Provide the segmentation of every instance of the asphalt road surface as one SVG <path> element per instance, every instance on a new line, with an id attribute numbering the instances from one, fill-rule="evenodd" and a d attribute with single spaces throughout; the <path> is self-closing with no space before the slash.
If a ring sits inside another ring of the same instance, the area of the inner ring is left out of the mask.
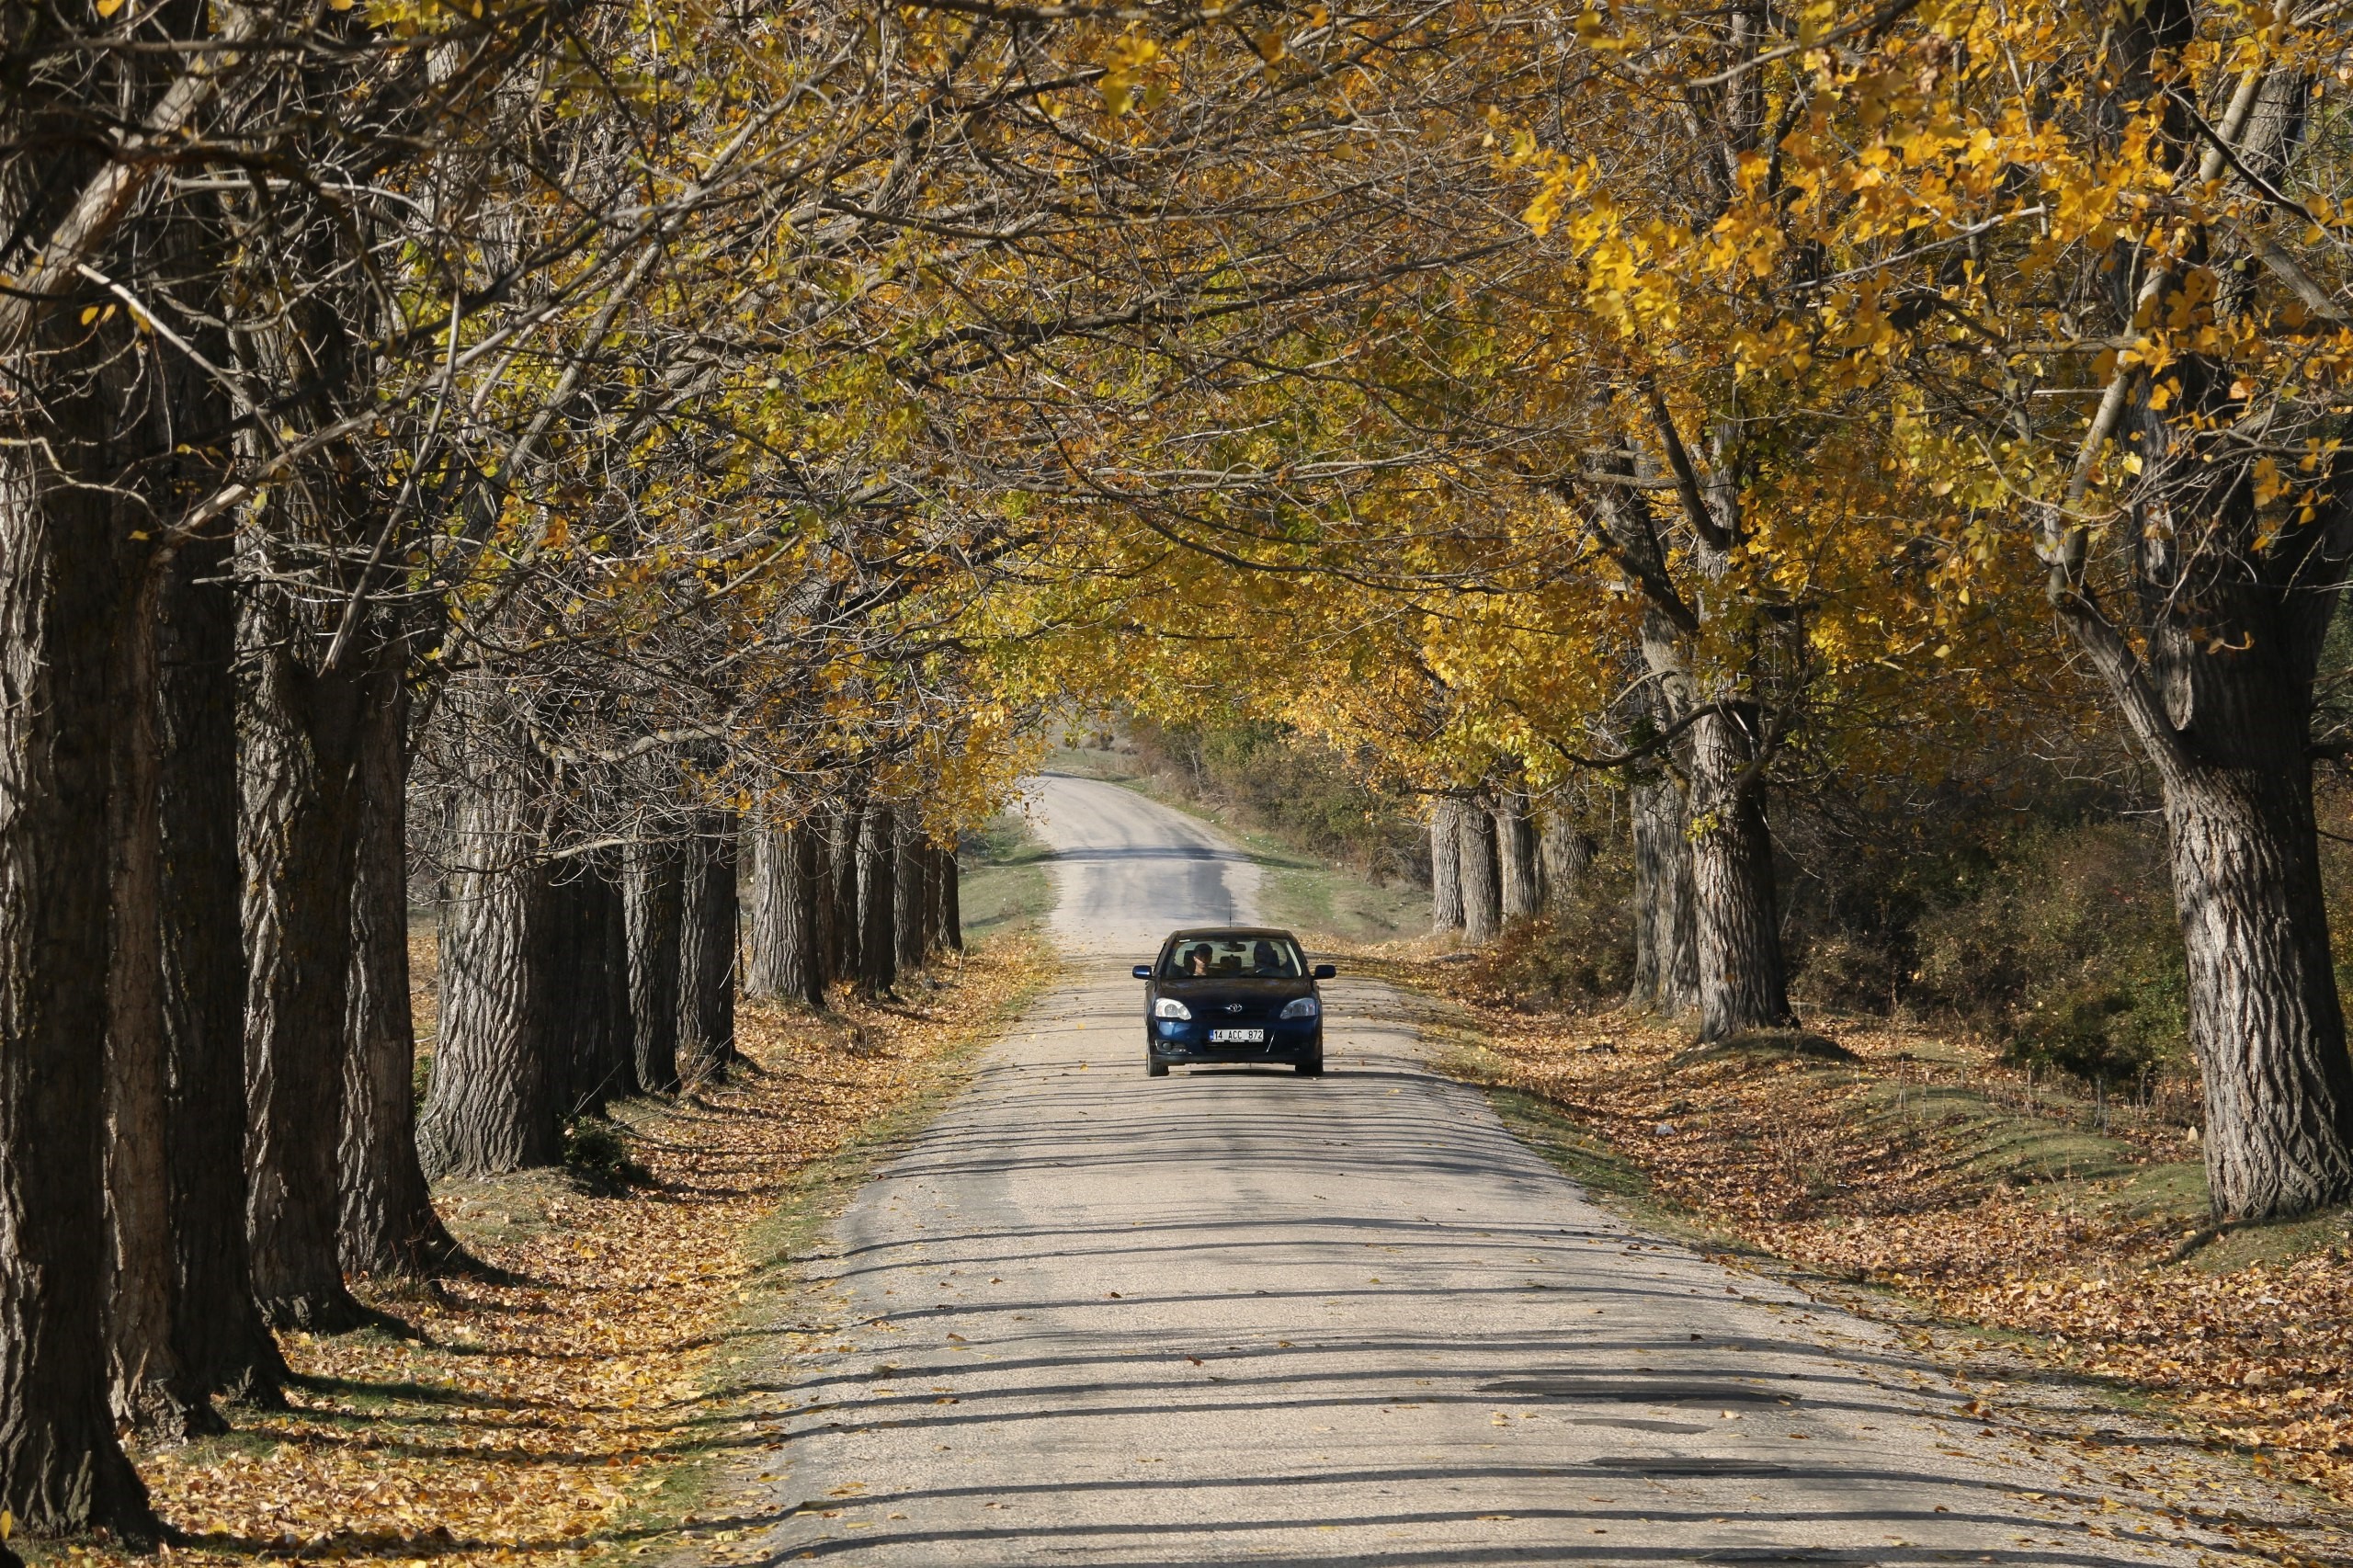
<path id="1" fill-rule="evenodd" d="M 1054 861 L 1074 976 L 991 1049 L 970 1090 L 852 1203 L 821 1258 L 806 1311 L 840 1327 L 823 1353 L 797 1364 L 768 1432 L 785 1437 L 765 1528 L 732 1556 L 880 1563 L 1814 1564 L 2195 1562 L 2189 1538 L 1981 1428 L 1950 1381 L 1879 1327 L 1629 1228 L 1506 1132 L 1477 1093 L 1431 1073 L 1392 992 L 1344 979 L 1329 987 L 1328 1077 L 1226 1068 L 1144 1077 L 1138 984 L 1125 972 L 1175 924 L 1253 917 L 1256 869 L 1203 825 L 1110 785 L 1048 777 L 1032 798 Z"/>

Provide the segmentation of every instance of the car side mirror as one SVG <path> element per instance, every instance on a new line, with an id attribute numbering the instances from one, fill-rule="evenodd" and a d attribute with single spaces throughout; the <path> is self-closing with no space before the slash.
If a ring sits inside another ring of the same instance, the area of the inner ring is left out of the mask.
<path id="1" fill-rule="evenodd" d="M 1149 979 L 1152 974 L 1152 966 L 1148 964 L 1138 964 L 1133 966 L 1132 972 L 1135 979 Z"/>
<path id="2" fill-rule="evenodd" d="M 1318 981 L 1334 979 L 1336 975 L 1336 967 L 1329 962 L 1314 965 L 1312 976 Z"/>

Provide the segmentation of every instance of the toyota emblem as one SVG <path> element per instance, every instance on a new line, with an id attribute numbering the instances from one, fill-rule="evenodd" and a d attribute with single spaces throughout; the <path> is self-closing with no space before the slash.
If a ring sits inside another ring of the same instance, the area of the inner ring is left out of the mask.
<path id="1" fill-rule="evenodd" d="M 1224 1009 L 1230 1014 L 1240 1014 L 1244 1009 L 1243 1005 L 1238 1003 L 1229 1003 Z"/>

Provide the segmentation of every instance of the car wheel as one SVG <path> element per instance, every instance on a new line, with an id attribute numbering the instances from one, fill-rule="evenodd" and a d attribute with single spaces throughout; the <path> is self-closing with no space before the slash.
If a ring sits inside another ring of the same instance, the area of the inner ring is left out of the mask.
<path id="1" fill-rule="evenodd" d="M 1299 1075 L 1319 1077 L 1323 1075 L 1324 1071 L 1323 1059 L 1320 1055 L 1314 1058 L 1302 1061 L 1296 1064 L 1296 1072 Z"/>
<path id="2" fill-rule="evenodd" d="M 1147 1075 L 1153 1077 L 1160 1077 L 1168 1075 L 1169 1070 L 1168 1064 L 1148 1051 L 1147 1056 Z"/>

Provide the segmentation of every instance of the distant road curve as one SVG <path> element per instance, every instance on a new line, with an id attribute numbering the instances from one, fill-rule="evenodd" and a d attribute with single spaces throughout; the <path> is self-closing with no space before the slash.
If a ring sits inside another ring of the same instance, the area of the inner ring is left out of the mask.
<path id="1" fill-rule="evenodd" d="M 1115 784 L 1050 772 L 1028 780 L 1023 795 L 1036 830 L 1055 853 L 1048 863 L 1058 899 L 1050 928 L 1057 944 L 1073 954 L 1134 955 L 1137 962 L 1150 960 L 1169 930 L 1186 926 L 1247 923 L 1257 920 L 1261 869 L 1210 825 Z"/>

